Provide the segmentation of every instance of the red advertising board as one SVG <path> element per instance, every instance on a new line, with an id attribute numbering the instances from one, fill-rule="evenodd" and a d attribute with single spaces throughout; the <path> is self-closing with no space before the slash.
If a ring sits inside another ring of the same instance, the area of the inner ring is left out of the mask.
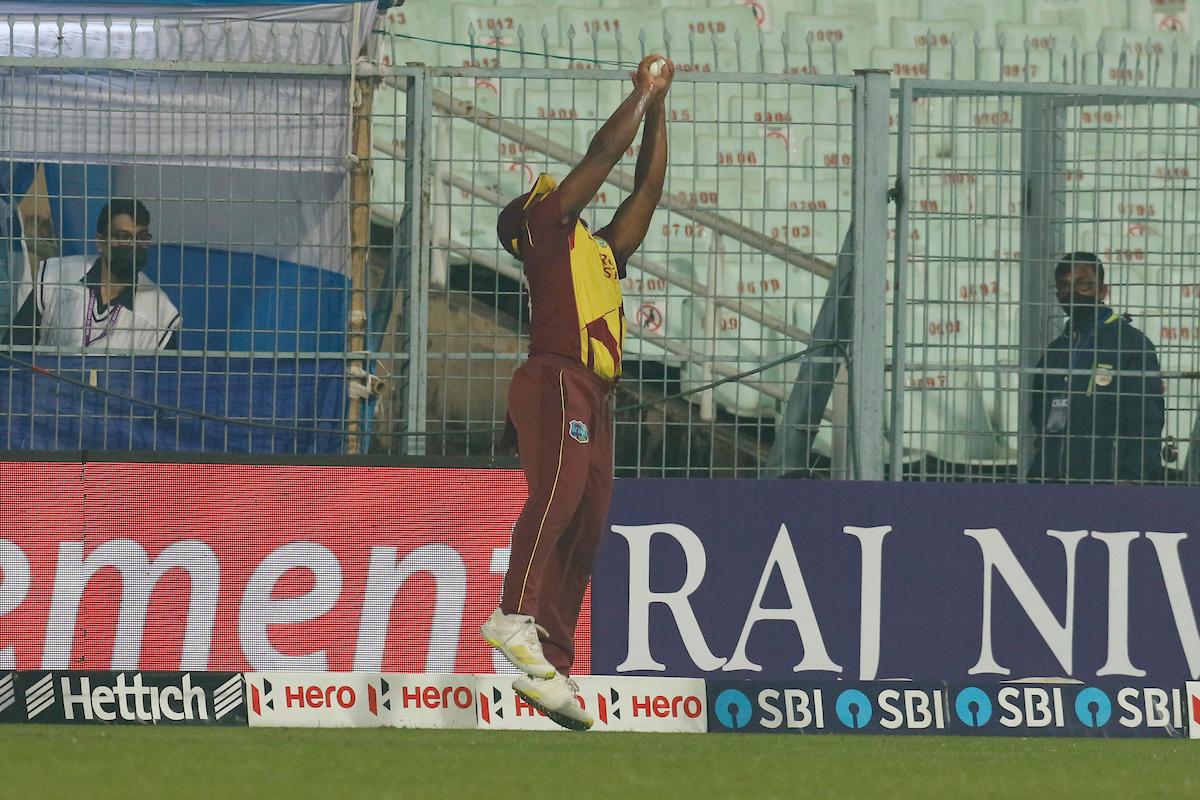
<path id="1" fill-rule="evenodd" d="M 510 532 L 526 494 L 520 471 L 340 466 L 0 462 L 0 669 L 181 669 L 487 673 L 497 662 L 477 631 L 496 603 L 508 557 Z M 579 624 L 575 672 L 590 670 L 589 597 Z"/>

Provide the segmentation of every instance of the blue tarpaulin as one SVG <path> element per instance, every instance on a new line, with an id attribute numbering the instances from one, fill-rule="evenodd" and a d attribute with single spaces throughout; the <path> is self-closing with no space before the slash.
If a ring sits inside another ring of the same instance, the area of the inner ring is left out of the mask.
<path id="1" fill-rule="evenodd" d="M 36 356 L 31 363 L 27 354 L 22 362 L 0 361 L 0 450 L 107 450 L 260 453 L 341 453 L 344 449 L 343 425 L 346 391 L 342 358 L 233 358 L 167 355 L 157 356 Z M 275 427 L 256 427 L 204 418 L 177 409 L 199 411 L 211 416 L 251 421 Z M 153 402 L 161 408 L 133 402 L 112 395 Z M 330 432 L 293 431 L 288 428 L 319 428 Z M 86 389 L 62 378 L 89 384 Z"/>
<path id="2" fill-rule="evenodd" d="M 346 313 L 350 284 L 346 276 L 332 271 L 253 254 L 186 245 L 162 245 L 156 248 L 146 273 L 159 284 L 181 312 L 180 350 L 195 350 L 268 353 L 283 352 L 342 352 L 345 348 Z"/>

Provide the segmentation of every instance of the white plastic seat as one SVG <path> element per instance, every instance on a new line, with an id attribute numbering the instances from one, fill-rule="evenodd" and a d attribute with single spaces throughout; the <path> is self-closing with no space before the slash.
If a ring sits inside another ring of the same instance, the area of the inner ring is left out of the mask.
<path id="1" fill-rule="evenodd" d="M 1022 52 L 1027 40 L 1031 50 L 1052 51 L 1061 54 L 1070 54 L 1072 40 L 1077 40 L 1081 48 L 1086 48 L 1088 44 L 1077 28 L 1069 25 L 1043 24 L 1021 24 L 1006 22 L 999 22 L 996 27 L 997 39 L 995 43 L 984 42 L 985 45 L 992 44 L 998 47 L 1000 38 L 1003 38 L 1006 51 Z"/>
<path id="2" fill-rule="evenodd" d="M 606 2 L 603 6 L 593 4 L 589 6 L 571 5 L 561 7 L 558 12 L 558 41 L 562 46 L 568 43 L 568 29 L 574 26 L 576 51 L 580 52 L 581 45 L 590 46 L 593 32 L 600 47 L 615 50 L 619 31 L 622 55 L 630 62 L 640 61 L 640 35 L 644 30 L 646 46 L 650 52 L 662 49 L 664 25 L 662 15 L 648 13 L 645 7 L 634 6 L 618 8 Z"/>
<path id="3" fill-rule="evenodd" d="M 1147 32 L 1108 27 L 1101 31 L 1099 39 L 1105 47 L 1099 54 L 1096 49 L 1097 41 L 1090 42 L 1082 60 L 1083 82 L 1111 85 L 1132 85 L 1166 87 L 1185 87 L 1189 84 L 1188 71 L 1193 48 L 1189 37 L 1182 32 L 1164 31 Z"/>
<path id="4" fill-rule="evenodd" d="M 769 74 L 824 75 L 834 75 L 832 51 L 820 49 L 810 50 L 801 43 L 798 47 L 790 42 L 787 53 L 777 46 L 765 48 L 763 52 L 763 70 Z"/>
<path id="5" fill-rule="evenodd" d="M 1021 45 L 1015 46 L 1008 43 L 1003 51 L 996 48 L 994 37 L 990 42 L 986 39 L 977 51 L 978 71 L 973 74 L 974 65 L 969 64 L 965 65 L 966 69 L 959 74 L 963 77 L 984 81 L 1004 81 L 1038 83 L 1052 80 L 1062 82 L 1072 76 L 1064 76 L 1061 61 L 1062 52 L 1057 53 L 1060 62 L 1052 67 L 1052 60 L 1050 52 L 1046 50 L 1031 50 L 1027 53 Z"/>
<path id="6" fill-rule="evenodd" d="M 928 20 L 960 19 L 968 21 L 979 31 L 986 44 L 995 24 L 997 13 L 1006 14 L 1006 9 L 988 0 L 920 0 L 918 18 Z"/>
<path id="7" fill-rule="evenodd" d="M 960 58 L 969 58 L 973 52 L 973 38 L 979 27 L 972 21 L 956 17 L 911 19 L 902 17 L 893 17 L 890 21 L 890 44 L 893 48 L 923 49 L 927 48 L 944 49 L 954 46 Z"/>
<path id="8" fill-rule="evenodd" d="M 758 28 L 763 32 L 768 43 L 779 44 L 779 33 L 783 30 L 785 15 L 790 12 L 798 12 L 811 14 L 815 13 L 815 0 L 728 0 L 732 3 L 739 3 L 749 8 L 754 15 Z M 726 3 L 721 0 L 721 5 Z"/>
<path id="9" fill-rule="evenodd" d="M 1015 220 L 1020 217 L 1022 194 L 1019 180 L 1014 176 L 985 181 L 980 187 L 976 195 L 978 213 L 988 220 Z"/>
<path id="10" fill-rule="evenodd" d="M 767 209 L 804 211 L 819 215 L 849 214 L 851 210 L 851 184 L 849 180 L 803 181 L 780 179 L 770 179 L 766 185 Z"/>
<path id="11" fill-rule="evenodd" d="M 1131 29 L 1143 31 L 1189 31 L 1189 22 L 1194 22 L 1189 17 L 1187 5 L 1183 2 L 1173 3 L 1156 0 L 1128 0 L 1128 17 L 1127 26 Z"/>
<path id="12" fill-rule="evenodd" d="M 706 37 L 697 37 L 691 44 L 685 37 L 681 40 L 673 38 L 667 53 L 671 58 L 676 70 L 676 74 L 691 72 L 706 74 L 717 72 L 738 72 L 738 53 L 731 48 L 720 46 L 713 48 L 712 40 Z M 751 69 L 756 62 L 752 55 L 753 51 L 747 51 L 744 46 L 741 52 L 742 69 Z M 681 87 L 683 82 L 673 84 L 672 92 Z"/>
<path id="13" fill-rule="evenodd" d="M 663 13 L 664 27 L 671 37 L 670 48 L 672 58 L 678 62 L 689 52 L 689 38 L 692 38 L 697 56 L 703 51 L 712 52 L 715 43 L 716 47 L 731 54 L 731 58 L 721 71 L 735 71 L 739 52 L 743 71 L 757 68 L 753 57 L 758 51 L 758 25 L 753 11 L 747 5 L 729 4 L 710 8 L 691 8 L 665 7 Z"/>
<path id="14" fill-rule="evenodd" d="M 897 16 L 911 16 L 914 5 L 911 0 L 818 0 L 816 14 L 822 16 L 850 16 L 864 18 L 871 21 L 874 46 L 886 46 L 889 42 L 890 33 L 889 24 L 890 18 Z"/>
<path id="15" fill-rule="evenodd" d="M 802 167 L 806 170 L 801 175 L 807 179 L 810 174 L 813 181 L 834 181 L 849 179 L 849 170 L 853 162 L 852 141 L 844 138 L 837 139 L 824 136 L 810 136 L 805 138 L 791 155 L 793 165 Z"/>
<path id="16" fill-rule="evenodd" d="M 521 85 L 521 81 L 517 79 L 504 80 L 490 76 L 442 78 L 436 81 L 436 88 L 449 94 L 454 100 L 471 104 L 488 113 L 510 116 L 514 107 L 512 97 Z M 435 117 L 442 116 L 443 112 L 435 110 Z"/>
<path id="17" fill-rule="evenodd" d="M 990 464 L 1010 462 L 1016 455 L 1008 446 L 1007 437 L 993 427 L 992 419 L 985 404 L 980 382 L 972 371 L 948 368 L 936 371 L 910 371 L 906 373 L 905 416 L 905 447 L 925 452 L 945 462 L 961 464 Z"/>
<path id="18" fill-rule="evenodd" d="M 738 373 L 749 371 L 774 358 L 778 352 L 778 334 L 725 308 L 714 307 L 699 298 L 692 298 L 686 303 L 693 320 L 693 330 L 698 331 L 689 344 L 692 349 L 707 356 L 710 352 L 714 363 Z M 772 416 L 778 411 L 779 399 L 736 380 L 712 390 L 716 403 L 737 416 L 755 417 Z M 686 362 L 680 376 L 681 388 L 686 390 L 722 377 L 724 372 L 706 371 L 702 362 Z M 766 383 L 774 386 L 780 396 L 787 392 L 777 367 L 752 376 L 747 382 Z M 702 403 L 702 395 L 696 394 L 688 397 L 694 403 Z"/>
<path id="19" fill-rule="evenodd" d="M 402 7 L 389 9 L 384 16 L 384 28 L 388 33 L 381 37 L 379 44 L 379 58 L 384 65 L 401 65 L 411 62 L 438 64 L 440 51 L 437 41 L 454 40 L 452 20 L 443 9 L 432 3 L 414 3 Z M 467 42 L 465 35 L 461 41 Z"/>
<path id="20" fill-rule="evenodd" d="M 720 87 L 703 84 L 689 84 L 681 82 L 674 85 L 667 97 L 668 134 L 671 145 L 669 160 L 672 171 L 695 163 L 696 143 L 698 136 L 716 136 L 722 129 L 721 114 L 718 110 L 718 99 L 724 97 Z"/>
<path id="21" fill-rule="evenodd" d="M 1079 32 L 1081 45 L 1092 49 L 1102 27 L 1125 27 L 1128 22 L 1128 8 L 1119 2 L 1098 2 L 1094 0 L 1024 0 L 1024 20 L 1027 25 L 1042 26 L 1046 25 L 1070 27 Z"/>
<path id="22" fill-rule="evenodd" d="M 523 28 L 525 49 L 536 50 L 542 46 L 541 29 L 548 21 L 542 8 L 531 4 L 505 4 L 501 6 L 493 4 L 456 2 L 451 5 L 452 32 L 454 40 L 466 43 L 471 41 L 468 31 L 473 29 L 475 45 L 480 45 L 515 49 L 519 43 L 518 32 Z M 446 13 L 442 5 L 442 15 Z M 549 20 L 551 29 L 555 27 Z"/>
<path id="23" fill-rule="evenodd" d="M 956 70 L 959 62 L 954 59 L 949 48 L 873 48 L 870 55 L 870 63 L 873 68 L 891 70 L 893 82 L 905 78 L 938 79 L 951 79 L 952 65 Z"/>
<path id="24" fill-rule="evenodd" d="M 792 150 L 793 144 L 785 135 L 769 135 L 764 137 L 733 139 L 715 136 L 696 136 L 695 164 L 697 168 L 716 168 L 720 171 L 744 170 L 748 171 L 761 170 L 767 166 L 787 166 L 793 154 Z"/>
<path id="25" fill-rule="evenodd" d="M 659 209 L 655 213 L 639 252 L 658 263 L 667 266 L 685 276 L 704 282 L 707 272 L 707 266 L 713 240 L 713 230 L 680 214 Z"/>
<path id="26" fill-rule="evenodd" d="M 763 211 L 762 232 L 774 240 L 780 241 L 797 250 L 829 260 L 835 259 L 840 244 L 839 231 L 837 226 L 819 218 L 809 211 Z"/>
<path id="27" fill-rule="evenodd" d="M 905 199 L 912 220 L 917 221 L 924 219 L 936 222 L 950 222 L 976 213 L 980 210 L 977 189 L 979 184 L 947 183 L 937 179 L 940 175 L 926 178 L 912 178 L 906 188 Z"/>
<path id="28" fill-rule="evenodd" d="M 713 170 L 690 170 L 671 173 L 664 191 L 664 197 L 670 201 L 712 212 L 732 221 L 749 226 L 749 216 L 759 211 L 764 204 L 765 192 L 761 171 L 751 171 L 743 173 Z"/>
<path id="29" fill-rule="evenodd" d="M 744 124 L 787 125 L 810 124 L 814 122 L 834 124 L 839 123 L 848 126 L 853 122 L 850 118 L 839 118 L 839 100 L 848 99 L 848 93 L 831 87 L 779 84 L 766 84 L 761 94 L 748 96 L 739 94 L 730 96 L 727 108 L 729 115 L 726 121 L 732 126 Z"/>
<path id="30" fill-rule="evenodd" d="M 846 74 L 869 64 L 870 49 L 877 44 L 875 23 L 871 18 L 852 16 L 813 16 L 789 13 L 785 19 L 790 52 L 795 54 L 803 61 L 810 43 L 814 52 L 833 52 L 835 59 L 834 66 L 838 74 Z"/>
<path id="31" fill-rule="evenodd" d="M 553 131 L 561 131 L 566 127 L 593 128 L 608 118 L 612 109 L 601 109 L 597 93 L 581 84 L 569 91 L 558 85 L 548 91 L 526 88 L 516 92 L 516 107 L 505 115 L 535 126 L 539 123 L 554 125 Z"/>
<path id="32" fill-rule="evenodd" d="M 722 242 L 715 290 L 716 296 L 737 301 L 747 308 L 752 308 L 785 323 L 793 318 L 793 306 L 797 301 L 810 303 L 821 298 L 825 293 L 826 280 L 805 269 L 791 265 L 726 238 Z M 765 229 L 769 235 L 772 229 L 767 225 Z M 784 333 L 775 327 L 775 333 Z M 787 212 L 774 212 L 782 216 Z"/>

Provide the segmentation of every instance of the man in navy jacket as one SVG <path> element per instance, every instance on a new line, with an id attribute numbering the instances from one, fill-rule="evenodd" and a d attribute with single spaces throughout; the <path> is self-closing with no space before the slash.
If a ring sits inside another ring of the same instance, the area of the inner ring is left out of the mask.
<path id="1" fill-rule="evenodd" d="M 1034 374 L 1031 419 L 1037 438 L 1027 477 L 1032 481 L 1084 483 L 1161 483 L 1164 475 L 1160 454 L 1164 414 L 1163 384 L 1153 343 L 1125 317 L 1104 304 L 1108 296 L 1102 261 L 1092 252 L 1078 252 L 1066 254 L 1055 268 L 1056 297 L 1069 319 L 1061 335 L 1049 344 Z"/>

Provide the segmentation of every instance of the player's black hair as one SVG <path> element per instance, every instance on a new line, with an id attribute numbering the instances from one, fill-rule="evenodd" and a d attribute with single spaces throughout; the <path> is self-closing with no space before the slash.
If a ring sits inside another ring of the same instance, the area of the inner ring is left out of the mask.
<path id="1" fill-rule="evenodd" d="M 139 200 L 128 198 L 114 198 L 102 208 L 97 218 L 96 231 L 99 236 L 104 237 L 108 235 L 112 216 L 127 215 L 134 219 L 136 226 L 148 226 L 150 222 L 150 213 L 144 204 Z"/>
<path id="2" fill-rule="evenodd" d="M 1064 255 L 1056 265 L 1055 274 L 1056 278 L 1070 273 L 1074 265 L 1079 264 L 1091 265 L 1096 272 L 1100 285 L 1105 285 L 1104 267 L 1100 258 L 1094 253 L 1087 251 L 1076 251 Z"/>

